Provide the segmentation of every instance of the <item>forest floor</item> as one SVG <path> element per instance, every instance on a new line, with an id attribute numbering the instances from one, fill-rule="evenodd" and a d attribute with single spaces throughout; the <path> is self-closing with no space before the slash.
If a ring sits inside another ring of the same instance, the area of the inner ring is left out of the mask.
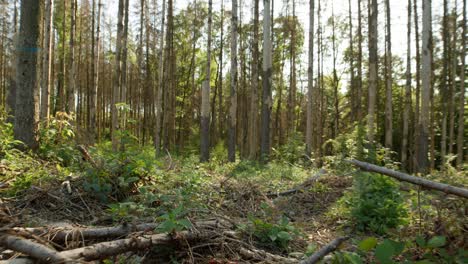
<path id="1" fill-rule="evenodd" d="M 200 263 L 274 263 L 278 261 L 275 256 L 283 256 L 293 261 L 303 257 L 308 245 L 314 244 L 317 249 L 343 234 L 339 226 L 340 220 L 329 215 L 338 199 L 352 186 L 352 179 L 350 175 L 341 177 L 328 174 L 323 170 L 315 174 L 305 175 L 306 171 L 301 169 L 301 176 L 292 178 L 293 167 L 282 171 L 287 174 L 276 179 L 276 186 L 282 186 L 282 190 L 291 187 L 293 192 L 282 194 L 280 190 L 269 189 L 272 180 L 264 175 L 260 177 L 247 177 L 249 170 L 244 176 L 236 177 L 232 171 L 243 170 L 242 166 L 233 166 L 231 172 L 224 175 L 212 170 L 196 166 L 195 170 L 203 171 L 204 177 L 192 177 L 191 183 L 175 180 L 168 184 L 163 184 L 149 175 L 144 179 L 146 187 L 150 188 L 152 194 L 157 194 L 159 189 L 164 188 L 167 195 L 154 196 L 152 204 L 155 213 L 160 215 L 168 209 L 157 212 L 158 206 L 184 206 L 184 216 L 193 223 L 199 220 L 214 218 L 227 219 L 237 226 L 234 230 L 244 227 L 246 223 L 273 224 L 284 215 L 289 221 L 282 226 L 287 229 L 294 227 L 294 233 L 301 234 L 291 239 L 287 250 L 264 243 L 256 243 L 252 237 L 242 235 L 232 240 L 234 244 L 244 243 L 254 250 L 260 250 L 256 256 L 229 249 L 229 241 L 223 248 L 216 245 L 197 247 L 207 241 L 196 241 L 191 244 L 185 245 L 164 257 L 159 256 L 160 262 L 154 260 L 147 256 L 141 259 L 145 254 L 141 252 L 134 258 L 130 257 L 133 253 L 120 256 L 127 261 L 157 263 L 165 263 L 171 259 L 178 259 L 179 263 L 191 262 Z M 1 208 L 0 223 L 5 227 L 49 227 L 48 231 L 40 236 L 50 238 L 57 230 L 93 227 L 115 226 L 124 223 L 138 224 L 160 222 L 161 218 L 143 212 L 146 208 L 130 201 L 133 195 L 137 195 L 136 189 L 128 192 L 123 200 L 128 202 L 126 209 L 125 202 L 109 201 L 104 202 L 86 188 L 85 179 L 72 173 L 67 177 L 50 177 L 37 181 L 10 197 L 6 195 L 1 200 Z M 3 182 L 1 188 L 2 193 L 7 193 L 18 184 L 15 177 Z M 179 164 L 172 164 L 165 172 L 170 174 L 187 173 Z M 56 164 L 40 161 L 41 165 L 50 173 L 58 175 Z M 15 169 L 4 165 L 0 173 L 11 175 Z M 20 256 L 5 250 L 1 255 L 3 259 Z M 272 256 L 261 255 L 266 252 L 270 252 Z M 124 207 L 116 209 L 117 204 Z M 173 193 L 170 189 L 179 191 Z M 34 170 L 28 167 L 27 171 Z M 18 174 L 26 171 L 17 171 Z"/>
<path id="2" fill-rule="evenodd" d="M 351 167 L 340 173 L 333 170 L 312 170 L 285 162 L 276 162 L 267 166 L 246 162 L 226 164 L 220 161 L 201 165 L 192 158 L 179 160 L 168 157 L 156 164 L 144 164 L 144 157 L 128 155 L 124 157 L 103 158 L 108 154 L 91 150 L 91 156 L 80 161 L 78 165 L 69 168 L 36 158 L 24 158 L 21 166 L 4 158 L 0 164 L 0 231 L 14 234 L 62 252 L 116 239 L 143 238 L 159 233 L 167 234 L 166 242 L 142 248 L 125 250 L 119 255 L 110 257 L 106 263 L 277 263 L 299 263 L 301 259 L 339 237 L 350 236 L 349 240 L 343 243 L 339 250 L 355 251 L 357 241 L 376 234 L 357 232 L 344 208 L 347 201 L 346 196 L 352 191 L 353 175 L 357 171 Z M 461 217 L 451 241 L 458 247 L 466 245 L 466 203 L 457 199 L 447 198 L 446 203 L 453 201 L 451 205 L 437 208 L 437 221 L 441 221 L 441 215 L 448 215 L 455 210 L 455 217 Z M 435 213 L 428 208 L 424 209 L 426 222 L 422 224 L 414 219 L 405 228 L 392 231 L 394 237 L 403 237 L 407 234 L 416 234 L 421 231 L 422 226 L 432 234 L 437 233 L 437 226 L 443 225 L 448 229 L 450 217 L 443 223 L 430 222 Z M 115 235 L 111 233 L 98 237 L 85 237 L 88 228 L 123 226 L 129 232 Z M 25 255 L 0 247 L 0 260 L 21 258 Z M 56 242 L 55 238 L 64 230 L 68 232 L 63 241 Z M 135 227 L 139 224 L 147 224 L 152 227 L 140 230 Z M 435 203 L 428 197 L 425 206 Z M 414 192 L 407 199 L 414 201 Z M 101 181 L 104 174 L 109 180 Z M 214 228 L 210 221 L 216 221 Z"/>

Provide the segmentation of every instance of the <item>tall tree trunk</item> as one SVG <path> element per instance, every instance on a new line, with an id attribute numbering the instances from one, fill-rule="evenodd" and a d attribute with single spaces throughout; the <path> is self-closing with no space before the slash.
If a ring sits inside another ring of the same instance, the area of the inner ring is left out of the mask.
<path id="1" fill-rule="evenodd" d="M 452 57 L 451 78 L 450 76 L 451 84 L 449 94 L 450 98 L 449 99 L 449 126 L 448 149 L 449 154 L 455 153 L 453 151 L 454 142 L 455 122 L 455 102 L 456 80 L 458 62 L 457 39 L 457 2 L 455 1 L 452 13 L 452 22 L 453 20 L 452 31 L 453 37 L 452 42 L 451 53 Z"/>
<path id="2" fill-rule="evenodd" d="M 9 122 L 14 123 L 15 110 L 16 106 L 16 92 L 17 88 L 16 79 L 16 70 L 17 62 L 16 64 L 17 57 L 13 55 L 14 61 L 9 80 L 9 86 L 6 97 L 6 103 L 5 107 L 7 112 L 10 116 L 7 120 Z M 16 44 L 18 40 L 18 6 L 17 4 L 18 0 L 14 0 L 13 19 L 13 43 Z"/>
<path id="3" fill-rule="evenodd" d="M 418 0 L 414 0 L 413 8 L 414 12 L 415 41 L 416 73 L 415 80 L 416 84 L 415 97 L 415 114 L 414 128 L 413 151 L 412 149 L 413 156 L 413 170 L 417 170 L 417 160 L 418 160 L 417 156 L 419 152 L 419 134 L 420 130 L 419 125 L 420 111 L 421 77 L 420 79 L 421 67 L 420 40 L 419 27 L 418 8 L 417 4 Z"/>
<path id="4" fill-rule="evenodd" d="M 317 167 L 321 167 L 323 164 L 323 148 L 326 137 L 325 123 L 327 120 L 327 106 L 325 100 L 325 90 L 324 69 L 324 65 L 325 47 L 323 43 L 323 34 L 324 28 L 321 22 L 321 17 L 322 16 L 318 15 L 319 32 L 319 44 L 318 46 L 320 51 L 319 60 L 320 67 L 319 74 L 319 79 L 320 79 L 318 87 L 317 96 L 319 102 L 318 105 L 318 136 L 317 143 L 318 147 L 317 156 Z M 318 10 L 321 14 L 321 1 L 319 1 L 319 6 Z"/>
<path id="5" fill-rule="evenodd" d="M 275 117 L 275 122 L 274 120 L 275 127 L 274 132 L 277 139 L 278 146 L 282 145 L 284 142 L 284 134 L 283 130 L 281 114 L 283 98 L 284 75 L 285 62 L 286 52 L 284 48 L 282 52 L 280 71 L 279 69 L 280 77 L 279 82 L 277 90 L 277 98 L 278 96 L 277 103 Z M 283 45 L 284 45 L 286 41 L 283 37 Z"/>
<path id="6" fill-rule="evenodd" d="M 168 0 L 163 0 L 162 9 L 162 20 L 160 26 L 160 36 L 161 34 L 159 46 L 160 46 L 158 53 L 159 59 L 159 63 L 158 84 L 156 100 L 155 123 L 154 139 L 154 144 L 156 156 L 160 155 L 161 151 L 161 130 L 162 116 L 163 118 L 162 111 L 162 106 L 164 75 L 164 30 L 166 2 Z"/>
<path id="7" fill-rule="evenodd" d="M 71 26 L 70 30 L 69 49 L 69 59 L 68 59 L 70 66 L 68 78 L 69 81 L 68 84 L 67 99 L 68 97 L 68 113 L 76 114 L 75 92 L 76 80 L 76 72 L 75 53 L 75 49 L 74 45 L 76 32 L 76 16 L 77 4 L 76 0 L 71 0 L 70 17 L 70 22 Z"/>
<path id="8" fill-rule="evenodd" d="M 102 4 L 100 0 L 98 2 L 97 16 L 97 20 L 95 22 L 93 10 L 93 30 L 96 26 L 96 35 L 93 34 L 93 38 L 94 44 L 92 48 L 93 55 L 92 56 L 93 62 L 92 66 L 93 70 L 93 86 L 91 90 L 90 101 L 89 123 L 88 126 L 90 135 L 89 136 L 91 145 L 95 143 L 96 137 L 96 126 L 98 126 L 96 116 L 98 99 L 97 97 L 98 93 L 99 81 L 99 72 L 100 50 L 100 28 L 101 12 Z M 93 8 L 94 10 L 95 1 L 97 0 L 93 0 Z"/>
<path id="9" fill-rule="evenodd" d="M 230 85 L 230 100 L 229 115 L 228 142 L 228 159 L 231 163 L 235 161 L 236 144 L 236 140 L 237 108 L 237 81 L 238 77 L 237 68 L 237 50 L 238 28 L 238 11 L 237 0 L 232 0 L 232 6 L 231 29 L 231 62 Z"/>
<path id="10" fill-rule="evenodd" d="M 419 140 L 417 170 L 419 172 L 427 172 L 428 166 L 428 147 L 429 125 L 429 117 L 430 111 L 429 107 L 430 99 L 431 82 L 432 70 L 432 45 L 431 41 L 432 25 L 431 0 L 424 0 L 423 5 L 423 20 L 422 43 L 422 71 L 424 78 L 422 79 L 421 108 L 419 121 L 420 135 Z"/>
<path id="11" fill-rule="evenodd" d="M 391 24 L 391 19 L 390 0 L 385 0 L 386 12 L 386 48 L 387 46 L 386 55 L 386 90 L 385 113 L 385 147 L 392 150 L 393 144 L 393 139 L 392 135 L 393 131 L 393 123 L 392 94 L 393 79 L 392 76 L 392 61 Z"/>
<path id="12" fill-rule="evenodd" d="M 212 146 L 218 143 L 219 138 L 222 138 L 222 116 L 217 114 L 222 112 L 222 102 L 223 98 L 222 94 L 223 86 L 223 64 L 224 32 L 224 0 L 221 0 L 221 9 L 220 14 L 221 18 L 220 29 L 221 33 L 220 34 L 220 48 L 218 56 L 218 62 L 219 60 L 216 83 L 217 82 L 215 94 L 213 98 L 212 119 L 212 127 L 211 125 L 213 135 Z M 216 113 L 216 99 L 218 99 L 218 108 Z M 215 124 L 217 120 L 218 124 Z"/>
<path id="13" fill-rule="evenodd" d="M 55 112 L 64 112 L 66 107 L 66 96 L 65 85 L 66 77 L 65 79 L 66 67 L 66 58 L 65 60 L 66 52 L 66 5 L 67 1 L 63 1 L 62 24 L 61 43 L 62 45 L 60 55 L 60 70 L 58 78 L 57 93 L 56 105 Z"/>
<path id="14" fill-rule="evenodd" d="M 118 146 L 118 139 L 117 134 L 120 128 L 119 124 L 117 104 L 120 102 L 121 75 L 122 67 L 122 43 L 124 31 L 123 27 L 125 0 L 119 0 L 118 15 L 117 33 L 116 48 L 115 65 L 113 85 L 112 100 L 111 105 L 112 127 L 112 142 L 113 150 L 117 152 Z"/>
<path id="15" fill-rule="evenodd" d="M 120 102 L 126 104 L 127 104 L 127 58 L 128 54 L 127 50 L 128 36 L 129 12 L 129 0 L 125 0 L 124 20 L 124 24 L 122 44 L 122 59 L 121 64 L 122 62 L 121 75 L 121 87 Z M 123 110 L 120 117 L 120 127 L 121 133 L 127 129 L 127 116 L 126 118 L 127 111 Z M 125 149 L 125 139 L 122 135 L 120 145 L 120 150 L 123 152 Z"/>
<path id="16" fill-rule="evenodd" d="M 14 133 L 15 139 L 22 141 L 28 147 L 34 150 L 38 147 L 38 143 L 36 135 L 38 126 L 39 116 L 39 77 L 38 64 L 40 60 L 39 51 L 40 43 L 41 19 L 41 15 L 40 1 L 34 0 L 22 0 L 21 5 L 21 12 L 19 36 L 17 42 L 18 48 L 16 66 L 16 81 L 17 85 L 16 98 L 16 109 L 21 109 L 21 111 L 16 111 L 14 122 Z"/>
<path id="17" fill-rule="evenodd" d="M 212 24 L 212 0 L 209 0 L 208 15 L 208 30 L 207 53 L 207 57 L 206 74 L 202 89 L 201 117 L 201 126 L 200 133 L 201 137 L 200 148 L 200 162 L 206 162 L 209 160 L 210 150 L 209 152 L 210 144 L 210 96 L 211 64 L 211 44 L 212 38 L 211 34 Z"/>
<path id="18" fill-rule="evenodd" d="M 176 88 L 175 83 L 176 73 L 175 64 L 174 33 L 174 14 L 173 0 L 169 0 L 168 4 L 167 27 L 166 34 L 165 66 L 167 67 L 164 72 L 164 103 L 163 132 L 163 145 L 166 150 L 169 151 L 174 148 L 175 142 L 175 106 Z"/>
<path id="19" fill-rule="evenodd" d="M 295 15 L 295 0 L 292 0 L 292 15 L 290 15 L 288 20 L 290 33 L 290 61 L 289 88 L 287 106 L 287 137 L 290 138 L 295 130 L 294 126 L 296 117 L 295 115 L 296 99 L 296 62 L 295 64 L 296 58 L 296 35 L 295 20 L 296 22 Z"/>
<path id="20" fill-rule="evenodd" d="M 223 67 L 224 63 L 223 62 L 224 38 L 222 38 L 221 43 L 221 47 L 219 56 L 220 64 L 220 76 L 219 83 L 218 102 L 219 106 L 218 107 L 218 134 L 220 138 L 223 138 L 225 129 L 225 113 L 223 105 L 224 100 L 223 89 Z M 223 31 L 224 33 L 224 15 L 225 17 L 224 8 L 224 0 L 222 2 L 222 9 L 221 13 L 222 17 L 221 22 L 221 26 L 222 36 L 224 36 Z"/>
<path id="21" fill-rule="evenodd" d="M 142 134 L 142 144 L 145 145 L 146 141 L 148 123 L 150 114 L 148 106 L 150 97 L 148 93 L 148 86 L 145 79 L 143 73 L 146 69 L 145 61 L 144 52 L 145 16 L 145 7 L 146 3 L 145 0 L 140 0 L 140 17 L 139 40 L 139 44 L 137 50 L 137 58 L 139 62 L 138 68 L 138 87 L 142 88 L 143 102 L 143 115 L 142 130 L 141 128 Z M 130 100 L 132 96 L 130 92 Z"/>
<path id="22" fill-rule="evenodd" d="M 336 33 L 336 28 L 333 1 L 332 3 L 332 46 L 333 68 L 333 86 L 334 108 L 334 117 L 332 135 L 333 140 L 338 134 L 339 128 L 339 121 L 340 117 L 339 108 L 339 94 L 338 89 L 339 81 L 338 79 L 336 66 L 337 60 L 337 56 Z"/>
<path id="23" fill-rule="evenodd" d="M 263 84 L 262 99 L 261 144 L 261 159 L 265 162 L 269 159 L 270 151 L 270 120 L 272 105 L 272 97 L 271 93 L 272 79 L 272 59 L 271 36 L 270 4 L 270 0 L 264 0 L 264 12 L 263 39 L 263 78 L 262 80 Z"/>
<path id="24" fill-rule="evenodd" d="M 352 7 L 351 0 L 348 0 L 348 4 L 349 38 L 350 59 L 349 66 L 350 77 L 350 85 L 349 92 L 351 108 L 351 121 L 356 122 L 354 121 L 358 120 L 356 108 L 359 101 L 357 98 L 355 83 L 354 57 L 353 34 L 352 11 Z"/>
<path id="25" fill-rule="evenodd" d="M 378 62 L 377 49 L 378 35 L 377 31 L 378 27 L 377 23 L 378 9 L 378 0 L 369 0 L 371 1 L 369 9 L 369 77 L 368 100 L 368 138 L 370 146 L 371 152 L 375 151 L 375 146 L 376 142 L 374 141 L 375 133 L 375 115 L 376 95 L 378 83 Z M 372 157 L 375 153 L 371 153 Z"/>
<path id="26" fill-rule="evenodd" d="M 411 46 L 411 18 L 412 20 L 411 13 L 411 0 L 408 0 L 408 6 L 407 13 L 408 11 L 407 32 L 407 40 L 406 77 L 406 81 L 404 101 L 403 124 L 402 146 L 401 149 L 401 159 L 402 167 L 405 171 L 409 169 L 408 158 L 408 153 L 409 131 L 409 123 L 411 107 Z"/>
<path id="27" fill-rule="evenodd" d="M 358 37 L 358 45 L 357 78 L 357 105 L 356 109 L 358 122 L 357 133 L 358 133 L 357 140 L 357 157 L 361 159 L 364 157 L 364 136 L 365 136 L 363 120 L 363 110 L 362 103 L 363 99 L 362 76 L 362 66 L 363 52 L 362 45 L 363 41 L 362 30 L 361 1 L 362 0 L 358 0 L 358 33 L 357 31 Z"/>
<path id="28" fill-rule="evenodd" d="M 321 63 L 323 59 L 322 50 L 323 52 L 322 41 L 323 36 L 322 32 L 321 13 L 322 12 L 321 5 L 322 1 L 318 0 L 317 19 L 318 24 L 317 43 L 317 80 L 315 96 L 315 108 L 316 132 L 315 134 L 316 138 L 316 163 L 317 167 L 321 166 L 322 147 L 323 137 L 322 114 L 321 109 L 322 104 L 321 95 L 321 91 L 323 79 L 323 71 Z"/>
<path id="29" fill-rule="evenodd" d="M 41 106 L 40 115 L 41 121 L 45 122 L 46 126 L 48 126 L 48 121 L 50 113 L 50 95 L 52 79 L 52 68 L 53 64 L 52 57 L 53 48 L 52 42 L 54 41 L 53 34 L 53 30 L 54 0 L 46 0 L 45 5 L 45 20 L 44 37 L 43 58 L 42 57 L 43 63 L 41 93 Z"/>
<path id="30" fill-rule="evenodd" d="M 462 27 L 463 31 L 462 36 L 462 41 L 461 45 L 462 49 L 460 53 L 461 58 L 460 87 L 460 93 L 459 91 L 460 96 L 458 112 L 458 120 L 457 143 L 457 167 L 460 171 L 463 167 L 464 153 L 464 122 L 465 118 L 464 114 L 465 102 L 465 68 L 466 64 L 465 60 L 466 60 L 465 56 L 466 52 L 466 21 L 467 23 L 466 14 L 466 0 L 463 0 L 463 14 Z"/>
<path id="31" fill-rule="evenodd" d="M 448 16 L 448 0 L 443 0 L 443 28 L 442 32 L 443 42 L 443 58 L 442 81 L 440 87 L 441 101 L 442 109 L 445 109 L 442 111 L 441 132 L 441 139 L 440 143 L 441 145 L 440 149 L 441 167 L 443 170 L 445 167 L 445 160 L 447 152 L 446 145 L 447 147 L 447 133 L 448 99 L 448 63 L 449 59 L 448 54 L 449 35 Z"/>
<path id="32" fill-rule="evenodd" d="M 357 99 L 358 97 L 357 107 L 356 112 L 357 110 L 358 119 L 360 123 L 363 116 L 362 113 L 362 62 L 363 52 L 362 45 L 363 41 L 362 32 L 362 26 L 361 5 L 361 0 L 358 0 L 358 47 L 357 76 Z"/>
<path id="33" fill-rule="evenodd" d="M 254 9 L 253 42 L 253 49 L 252 53 L 253 58 L 252 65 L 252 76 L 251 99 L 251 104 L 250 111 L 251 115 L 249 121 L 249 158 L 253 160 L 257 157 L 258 141 L 258 99 L 259 77 L 259 0 L 254 0 Z"/>
<path id="34" fill-rule="evenodd" d="M 311 157 L 313 146 L 313 127 L 317 125 L 313 123 L 314 96 L 313 75 L 314 53 L 314 8 L 315 0 L 309 0 L 309 33 L 308 47 L 309 45 L 308 54 L 308 81 L 307 104 L 306 139 L 306 156 Z"/>

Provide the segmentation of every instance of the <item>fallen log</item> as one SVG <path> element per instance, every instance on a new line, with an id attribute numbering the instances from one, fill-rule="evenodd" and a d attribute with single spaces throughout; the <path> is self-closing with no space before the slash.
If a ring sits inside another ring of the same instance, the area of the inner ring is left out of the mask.
<path id="1" fill-rule="evenodd" d="M 13 250 L 17 252 L 24 253 L 33 258 L 39 260 L 43 262 L 52 263 L 67 263 L 71 261 L 65 257 L 61 256 L 57 251 L 49 248 L 41 244 L 16 236 L 7 234 L 0 237 L 0 244 L 6 248 Z"/>
<path id="2" fill-rule="evenodd" d="M 269 261 L 273 263 L 277 263 L 292 264 L 298 263 L 297 259 L 285 257 L 277 255 L 267 252 L 263 250 L 251 248 L 250 249 L 242 247 L 238 250 L 241 256 L 247 259 L 252 259 L 264 261 Z"/>
<path id="3" fill-rule="evenodd" d="M 348 162 L 366 171 L 379 173 L 388 176 L 392 177 L 398 180 L 407 182 L 418 185 L 424 187 L 428 189 L 432 189 L 440 191 L 448 194 L 452 194 L 467 199 L 468 197 L 468 189 L 461 187 L 457 187 L 450 185 L 436 182 L 425 179 L 419 177 L 413 176 L 400 172 L 368 163 L 356 160 L 348 160 Z"/>
<path id="4" fill-rule="evenodd" d="M 90 261 L 103 259 L 130 251 L 135 251 L 147 249 L 154 246 L 165 245 L 178 241 L 179 238 L 189 242 L 199 240 L 204 240 L 211 239 L 216 235 L 212 232 L 197 233 L 199 232 L 182 231 L 175 236 L 168 234 L 159 234 L 144 236 L 139 236 L 111 241 L 98 243 L 93 245 L 79 248 L 65 251 L 59 253 L 60 257 L 69 259 Z"/>
<path id="5" fill-rule="evenodd" d="M 119 254 L 131 251 L 143 250 L 154 246 L 171 244 L 181 240 L 185 243 L 193 241 L 215 239 L 223 234 L 219 231 L 225 228 L 232 228 L 232 225 L 222 220 L 215 219 L 213 220 L 207 220 L 194 223 L 192 230 L 179 232 L 172 234 L 159 234 L 147 235 L 135 233 L 131 233 L 129 238 L 115 240 L 107 242 L 103 242 L 88 246 L 59 252 L 49 248 L 41 244 L 10 234 L 6 234 L 0 237 L 0 246 L 23 254 L 40 261 L 51 263 L 56 263 L 71 262 L 79 260 L 89 261 L 102 259 Z M 119 226 L 120 227 L 82 230 L 85 234 L 87 231 L 89 236 L 99 236 L 104 238 L 104 234 L 110 235 L 123 234 L 129 230 Z M 140 229 L 150 227 L 154 224 L 144 224 L 139 225 Z M 65 239 L 67 232 L 63 231 L 60 235 Z M 32 232 L 38 232 L 42 229 L 33 229 Z"/>
<path id="6" fill-rule="evenodd" d="M 316 263 L 322 258 L 328 254 L 336 250 L 342 243 L 348 239 L 350 238 L 348 237 L 341 237 L 334 239 L 334 240 L 306 259 L 300 262 L 300 264 L 312 264 Z"/>
<path id="7" fill-rule="evenodd" d="M 32 259 L 24 258 L 15 258 L 17 259 L 6 260 L 2 260 L 1 259 L 0 264 L 33 264 L 36 262 Z"/>
<path id="8" fill-rule="evenodd" d="M 63 243 L 71 239 L 77 235 L 81 238 L 88 240 L 110 239 L 113 238 L 126 236 L 132 233 L 137 232 L 151 231 L 155 229 L 158 225 L 157 223 L 144 223 L 136 225 L 127 224 L 111 227 L 83 228 L 71 228 L 55 227 L 53 226 L 49 227 L 29 228 L 15 227 L 7 230 L 12 234 L 25 232 L 40 236 L 47 235 L 49 239 L 57 243 Z"/>

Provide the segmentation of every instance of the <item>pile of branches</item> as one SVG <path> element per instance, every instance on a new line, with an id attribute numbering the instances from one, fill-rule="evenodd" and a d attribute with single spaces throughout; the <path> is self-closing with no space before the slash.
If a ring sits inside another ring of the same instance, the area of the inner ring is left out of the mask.
<path id="1" fill-rule="evenodd" d="M 10 263 L 14 259 L 16 263 L 36 263 L 37 261 L 47 263 L 76 263 L 107 259 L 119 255 L 130 256 L 136 254 L 151 259 L 155 259 L 151 252 L 157 251 L 158 248 L 171 247 L 183 252 L 190 263 L 199 263 L 195 259 L 202 258 L 206 261 L 206 255 L 211 257 L 210 263 L 225 263 L 226 259 L 238 261 L 245 263 L 253 262 L 274 263 L 299 263 L 298 259 L 286 257 L 269 253 L 243 241 L 240 235 L 234 231 L 234 224 L 230 221 L 218 218 L 194 222 L 189 230 L 177 232 L 159 234 L 155 233 L 157 223 L 146 223 L 134 225 L 128 223 L 112 227 L 78 227 L 74 228 L 54 226 L 33 228 L 13 227 L 0 229 L 0 259 L 11 261 L 0 261 L 0 263 Z M 219 262 L 215 261 L 218 257 L 225 260 Z M 158 256 L 157 259 L 163 259 L 165 256 Z M 174 252 L 170 252 L 166 251 L 166 255 Z M 218 255 L 213 252 L 220 252 Z"/>

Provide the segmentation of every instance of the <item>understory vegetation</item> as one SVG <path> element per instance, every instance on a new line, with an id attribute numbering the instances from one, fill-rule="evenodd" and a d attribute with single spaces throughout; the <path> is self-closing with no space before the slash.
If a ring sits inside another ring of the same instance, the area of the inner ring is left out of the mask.
<path id="1" fill-rule="evenodd" d="M 110 141 L 103 141 L 92 147 L 78 147 L 74 141 L 73 118 L 64 114 L 51 121 L 49 127 L 41 130 L 41 144 L 38 153 L 16 150 L 21 143 L 13 139 L 11 126 L 3 114 L 0 121 L 0 184 L 2 213 L 0 220 L 2 224 L 21 223 L 26 226 L 37 226 L 56 221 L 68 221 L 85 225 L 102 225 L 150 222 L 158 223 L 154 232 L 176 235 L 180 232 L 193 229 L 195 221 L 216 216 L 234 223 L 238 241 L 278 255 L 299 260 L 312 254 L 335 237 L 350 236 L 349 240 L 326 261 L 338 263 L 467 263 L 466 238 L 466 201 L 397 182 L 385 176 L 360 171 L 345 162 L 346 158 L 362 155 L 366 158 L 369 152 L 364 148 L 359 151 L 359 132 L 355 131 L 330 143 L 330 155 L 323 159 L 323 168 L 317 172 L 302 155 L 303 146 L 293 139 L 281 149 L 276 150 L 275 158 L 267 164 L 241 160 L 235 163 L 226 163 L 223 145 L 216 146 L 210 163 L 200 163 L 196 155 L 188 154 L 155 156 L 153 148 L 133 142 L 126 145 L 123 151 L 113 152 Z M 217 248 L 214 244 L 209 251 L 202 245 L 186 245 L 157 254 L 164 254 L 171 263 L 184 263 L 189 259 L 198 263 L 232 263 L 223 261 L 236 258 L 228 248 Z M 432 173 L 433 180 L 462 186 L 467 184 L 466 173 L 450 170 Z M 376 151 L 374 163 L 398 168 L 398 163 L 392 162 L 391 154 L 384 149 Z M 140 254 L 122 256 L 106 263 L 138 263 L 143 259 Z M 291 195 L 280 195 L 284 190 L 297 189 Z M 255 263 L 254 259 L 248 261 L 238 256 L 236 261 Z"/>

